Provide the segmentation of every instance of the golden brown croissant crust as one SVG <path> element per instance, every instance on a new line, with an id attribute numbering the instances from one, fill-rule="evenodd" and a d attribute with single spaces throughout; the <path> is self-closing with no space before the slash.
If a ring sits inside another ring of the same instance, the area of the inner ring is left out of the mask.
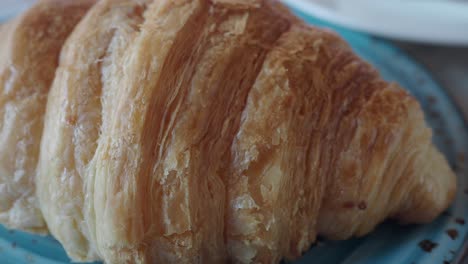
<path id="1" fill-rule="evenodd" d="M 394 218 L 406 223 L 423 223 L 431 221 L 449 205 L 455 194 L 455 177 L 444 158 L 431 143 L 431 134 L 417 101 L 397 85 L 385 82 L 373 68 L 356 56 L 348 45 L 333 32 L 305 25 L 282 5 L 273 0 L 101 0 L 94 5 L 76 27 L 62 48 L 59 65 L 48 98 L 43 131 L 40 125 L 34 131 L 42 137 L 35 181 L 41 210 L 49 229 L 75 261 L 103 260 L 110 263 L 277 263 L 283 258 L 295 259 L 308 249 L 318 234 L 333 240 L 366 235 L 386 218 Z"/>
<path id="2" fill-rule="evenodd" d="M 94 1 L 88 0 L 71 1 L 65 0 L 43 0 L 19 17 L 0 27 L 0 88 L 2 92 L 0 96 L 0 222 L 10 228 L 22 229 L 33 232 L 46 233 L 47 229 L 40 212 L 35 194 L 35 171 L 38 159 L 40 142 L 43 128 L 43 119 L 48 92 L 55 75 L 55 71 L 58 65 L 58 59 L 62 45 L 75 26 Z"/>

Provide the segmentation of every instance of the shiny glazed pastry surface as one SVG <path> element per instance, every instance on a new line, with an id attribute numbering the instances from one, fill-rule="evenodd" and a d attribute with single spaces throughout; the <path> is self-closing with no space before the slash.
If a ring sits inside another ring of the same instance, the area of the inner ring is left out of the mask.
<path id="1" fill-rule="evenodd" d="M 356 56 L 345 42 L 332 32 L 306 25 L 275 0 L 100 0 L 86 14 L 63 45 L 58 66 L 48 98 L 43 131 L 41 122 L 33 131 L 39 136 L 30 142 L 37 144 L 42 133 L 36 177 L 28 176 L 28 181 L 36 183 L 40 208 L 49 229 L 75 261 L 103 260 L 107 263 L 276 263 L 283 259 L 296 259 L 321 235 L 330 239 L 346 239 L 367 234 L 388 217 L 406 223 L 425 223 L 431 221 L 449 205 L 455 195 L 455 176 L 444 158 L 431 143 L 431 131 L 425 123 L 423 113 L 417 101 L 397 85 L 385 82 L 373 68 Z M 16 129 L 29 129 L 26 122 L 19 122 Z M 45 100 L 32 103 L 37 107 L 44 107 Z M 30 76 L 38 68 L 29 67 Z M 3 155 L 16 148 L 4 149 Z"/>

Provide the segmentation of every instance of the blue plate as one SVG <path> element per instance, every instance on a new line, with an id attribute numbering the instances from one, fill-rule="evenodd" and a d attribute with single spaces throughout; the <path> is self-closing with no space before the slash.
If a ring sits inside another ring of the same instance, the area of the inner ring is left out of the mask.
<path id="1" fill-rule="evenodd" d="M 312 24 L 322 26 L 330 27 L 339 32 L 351 45 L 357 53 L 380 70 L 385 79 L 397 82 L 410 91 L 421 103 L 426 114 L 427 120 L 434 130 L 434 140 L 438 147 L 443 151 L 458 175 L 458 184 L 459 188 L 455 202 L 449 210 L 432 223 L 427 225 L 401 226 L 388 222 L 381 225 L 369 235 L 363 238 L 339 242 L 320 242 L 313 247 L 296 263 L 345 264 L 372 264 L 379 263 L 383 264 L 406 263 L 446 263 L 454 260 L 467 236 L 468 224 L 463 224 L 468 218 L 468 168 L 464 166 L 464 156 L 468 149 L 468 129 L 461 114 L 441 87 L 432 79 L 428 73 L 399 50 L 384 41 L 328 24 L 299 12 L 296 13 Z M 16 231 L 8 231 L 0 226 L 0 263 L 10 264 L 31 263 L 43 264 L 48 263 L 70 263 L 60 244 L 52 238 L 36 236 Z M 438 245 L 430 252 L 426 252 L 420 248 L 419 243 L 424 240 L 429 240 Z M 456 238 L 452 238 L 447 234 L 447 230 L 455 230 L 459 233 Z"/>

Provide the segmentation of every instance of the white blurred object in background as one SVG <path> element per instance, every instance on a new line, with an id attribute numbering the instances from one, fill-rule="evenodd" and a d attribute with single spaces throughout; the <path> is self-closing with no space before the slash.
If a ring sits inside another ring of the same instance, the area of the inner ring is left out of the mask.
<path id="1" fill-rule="evenodd" d="M 298 10 L 339 25 L 371 33 L 382 36 L 405 40 L 438 44 L 459 45 L 468 45 L 468 1 L 464 0 L 282 0 L 282 1 Z"/>

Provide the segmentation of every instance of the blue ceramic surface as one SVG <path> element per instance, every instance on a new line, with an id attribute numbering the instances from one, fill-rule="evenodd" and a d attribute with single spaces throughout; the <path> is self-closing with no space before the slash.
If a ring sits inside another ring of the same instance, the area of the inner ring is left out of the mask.
<path id="1" fill-rule="evenodd" d="M 400 226 L 394 223 L 388 222 L 381 225 L 376 230 L 366 237 L 339 242 L 322 241 L 312 247 L 297 263 L 342 264 L 372 264 L 376 263 L 387 264 L 400 263 L 405 264 L 432 263 L 441 264 L 450 262 L 455 258 L 467 236 L 468 225 L 461 220 L 468 220 L 468 168 L 464 166 L 465 155 L 468 151 L 468 128 L 461 114 L 442 88 L 438 86 L 424 70 L 404 54 L 386 42 L 324 23 L 299 12 L 297 13 L 312 24 L 322 26 L 331 27 L 337 31 L 347 40 L 357 53 L 380 70 L 385 79 L 397 82 L 410 91 L 422 104 L 429 124 L 434 128 L 434 140 L 437 145 L 444 153 L 457 173 L 459 190 L 455 202 L 451 208 L 432 223 L 426 225 Z M 41 264 L 50 263 L 68 263 L 69 260 L 59 243 L 52 238 L 36 236 L 16 231 L 9 231 L 0 226 L 0 263 L 8 264 L 31 263 Z M 430 252 L 423 251 L 418 244 L 424 240 L 430 240 L 438 245 Z M 452 238 L 447 234 L 447 230 L 456 230 L 458 234 L 457 238 Z"/>

